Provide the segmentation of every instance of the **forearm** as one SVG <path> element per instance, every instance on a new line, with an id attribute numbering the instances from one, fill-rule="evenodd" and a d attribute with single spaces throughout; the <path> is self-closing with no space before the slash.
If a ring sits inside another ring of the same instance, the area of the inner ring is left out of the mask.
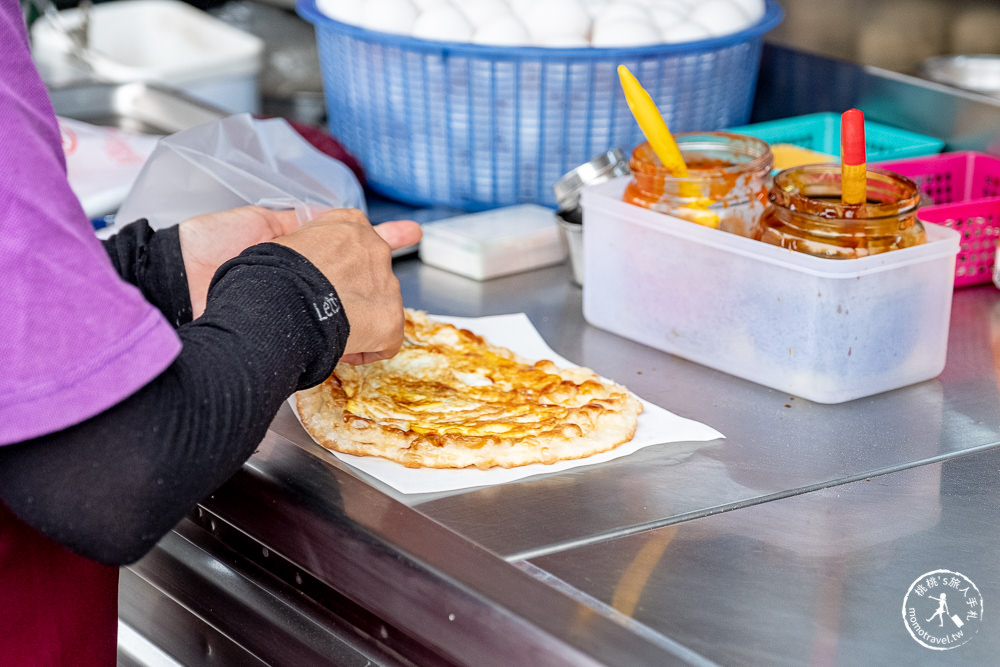
<path id="1" fill-rule="evenodd" d="M 236 471 L 256 447 L 281 403 L 296 389 L 317 384 L 331 372 L 346 342 L 348 326 L 343 314 L 325 319 L 316 318 L 315 304 L 336 295 L 324 277 L 302 257 L 287 249 L 269 244 L 252 249 L 221 269 L 210 291 L 206 314 L 177 330 L 185 347 L 175 363 L 146 387 L 104 413 L 71 428 L 32 441 L 0 448 L 0 498 L 27 523 L 73 550 L 101 562 L 122 564 L 139 558 L 189 510 Z"/>
<path id="2" fill-rule="evenodd" d="M 175 327 L 192 321 L 192 310 L 187 278 L 176 226 L 157 231 L 151 229 L 146 220 L 142 219 L 124 226 L 114 235 L 102 242 L 118 274 L 126 281 L 138 287 L 147 301 L 156 306 Z"/>

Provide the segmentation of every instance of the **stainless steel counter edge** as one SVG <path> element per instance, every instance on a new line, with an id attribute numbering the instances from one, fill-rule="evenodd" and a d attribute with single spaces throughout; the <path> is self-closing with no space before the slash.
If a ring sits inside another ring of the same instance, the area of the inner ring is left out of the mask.
<path id="1" fill-rule="evenodd" d="M 376 614 L 382 626 L 373 630 L 389 647 L 396 643 L 393 633 L 402 633 L 439 653 L 443 662 L 480 665 L 688 664 L 707 664 L 703 658 L 669 639 L 651 633 L 639 636 L 625 623 L 539 581 L 512 564 L 488 552 L 310 452 L 271 431 L 252 460 L 233 479 L 203 503 L 203 509 L 246 534 L 263 548 L 290 561 L 314 578 Z"/>
<path id="2" fill-rule="evenodd" d="M 336 664 L 344 667 L 407 664 L 400 654 L 384 646 L 378 633 L 361 632 L 359 619 L 367 616 L 347 601 L 319 591 L 308 575 L 256 543 L 247 548 L 248 538 L 201 508 L 189 518 L 184 520 L 141 561 L 122 571 L 120 615 L 131 629 L 160 652 L 185 665 L 219 664 L 230 665 L 282 664 L 297 665 Z M 130 645 L 127 633 L 119 642 L 119 664 L 124 656 L 142 664 L 150 651 L 141 645 Z M 238 551 L 238 544 L 256 554 L 265 567 Z M 415 644 L 406 648 L 411 657 L 422 655 Z"/>

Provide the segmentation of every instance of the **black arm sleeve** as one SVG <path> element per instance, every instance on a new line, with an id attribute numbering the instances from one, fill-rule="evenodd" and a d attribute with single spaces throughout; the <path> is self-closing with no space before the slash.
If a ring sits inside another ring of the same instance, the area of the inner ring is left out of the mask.
<path id="1" fill-rule="evenodd" d="M 175 226 L 155 232 L 144 218 L 125 226 L 113 236 L 102 242 L 118 274 L 126 281 L 138 287 L 145 298 L 160 310 L 168 320 L 176 327 L 191 321 L 192 311 L 185 268 L 179 241 L 179 228 Z"/>
<path id="2" fill-rule="evenodd" d="M 205 315 L 177 329 L 183 343 L 182 352 L 167 370 L 135 394 L 105 412 L 71 428 L 26 442 L 0 448 L 0 498 L 15 514 L 47 536 L 82 555 L 107 564 L 124 564 L 138 559 L 185 514 L 235 472 L 256 448 L 281 403 L 295 390 L 316 384 L 328 377 L 345 346 L 349 327 L 334 289 L 322 274 L 300 254 L 275 243 L 252 247 L 220 269 L 211 285 Z"/>

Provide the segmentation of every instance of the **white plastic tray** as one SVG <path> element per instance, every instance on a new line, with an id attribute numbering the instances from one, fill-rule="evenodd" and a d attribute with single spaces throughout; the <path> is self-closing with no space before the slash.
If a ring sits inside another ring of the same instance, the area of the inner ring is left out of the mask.
<path id="1" fill-rule="evenodd" d="M 83 54 L 86 68 L 72 54 L 72 43 L 65 32 L 81 23 L 82 15 L 78 8 L 59 11 L 54 21 L 44 17 L 34 22 L 31 31 L 33 56 L 43 78 L 50 87 L 90 78 L 116 83 L 151 82 L 170 86 L 230 112 L 259 112 L 259 80 L 264 44 L 260 38 L 233 27 L 201 10 L 178 0 L 119 0 L 115 2 L 97 3 L 91 8 L 88 47 Z"/>

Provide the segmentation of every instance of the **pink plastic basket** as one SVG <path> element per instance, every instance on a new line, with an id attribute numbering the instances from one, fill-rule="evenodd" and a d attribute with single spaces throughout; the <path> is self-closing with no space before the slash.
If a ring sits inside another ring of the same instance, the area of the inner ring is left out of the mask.
<path id="1" fill-rule="evenodd" d="M 931 157 L 924 157 L 876 163 L 881 167 L 903 175 L 915 181 L 921 189 L 922 203 L 918 216 L 921 221 L 949 226 L 963 235 L 956 263 L 955 287 L 976 285 L 991 282 L 997 245 L 1000 238 L 1000 159 L 978 152 L 953 152 Z"/>

